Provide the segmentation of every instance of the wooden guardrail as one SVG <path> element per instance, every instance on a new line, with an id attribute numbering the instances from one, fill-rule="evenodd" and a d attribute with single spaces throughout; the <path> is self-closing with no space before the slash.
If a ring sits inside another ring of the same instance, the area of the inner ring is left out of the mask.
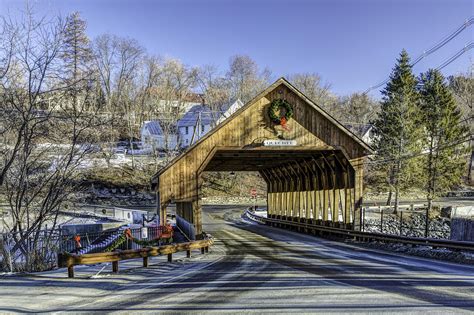
<path id="1" fill-rule="evenodd" d="M 281 226 L 289 226 L 294 227 L 315 233 L 317 232 L 321 235 L 334 235 L 347 238 L 353 238 L 359 241 L 377 241 L 398 243 L 414 245 L 429 246 L 435 248 L 446 248 L 452 250 L 474 251 L 474 242 L 458 241 L 438 239 L 411 237 L 377 233 L 356 231 L 332 227 L 316 225 L 300 222 L 294 222 L 268 218 L 261 217 L 254 214 L 247 210 L 245 215 L 251 219 L 261 224 Z"/>
<path id="2" fill-rule="evenodd" d="M 79 265 L 85 265 L 109 262 L 112 262 L 112 270 L 114 273 L 118 273 L 119 269 L 118 261 L 139 258 L 143 258 L 143 266 L 148 268 L 148 258 L 153 256 L 166 255 L 168 256 L 168 262 L 172 262 L 172 254 L 178 252 L 186 251 L 187 257 L 191 257 L 191 250 L 201 249 L 201 253 L 203 254 L 208 251 L 209 247 L 213 244 L 213 238 L 196 241 L 155 247 L 150 247 L 134 250 L 126 250 L 111 252 L 96 253 L 79 255 L 73 254 L 58 254 L 58 267 L 68 267 L 68 278 L 74 278 L 74 266 Z"/>

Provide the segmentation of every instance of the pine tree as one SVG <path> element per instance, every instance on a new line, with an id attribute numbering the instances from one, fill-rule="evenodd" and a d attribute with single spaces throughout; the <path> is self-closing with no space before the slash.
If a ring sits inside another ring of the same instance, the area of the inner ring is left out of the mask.
<path id="1" fill-rule="evenodd" d="M 400 191 L 412 186 L 419 178 L 419 159 L 409 158 L 421 151 L 422 139 L 421 113 L 418 103 L 417 80 L 413 74 L 408 53 L 403 49 L 391 74 L 390 79 L 386 86 L 382 91 L 383 97 L 379 114 L 374 122 L 375 141 L 374 145 L 378 158 L 377 165 L 379 170 L 383 171 L 387 176 L 387 182 L 389 186 L 389 195 L 387 203 L 391 204 L 392 190 L 395 194 L 394 211 L 398 211 Z"/>
<path id="2" fill-rule="evenodd" d="M 63 50 L 61 56 L 64 62 L 64 70 L 70 94 L 72 98 L 73 108 L 77 108 L 78 104 L 78 94 L 91 82 L 87 82 L 90 78 L 92 55 L 90 46 L 90 42 L 85 32 L 86 30 L 86 22 L 82 20 L 78 12 L 75 12 L 67 17 L 66 25 L 64 35 L 64 40 Z"/>
<path id="3" fill-rule="evenodd" d="M 423 124 L 424 124 L 428 141 L 427 148 L 427 153 L 424 165 L 425 172 L 427 175 L 425 185 L 427 195 L 428 207 L 429 212 L 432 208 L 432 201 L 440 191 L 446 191 L 461 182 L 463 170 L 465 166 L 465 160 L 463 155 L 467 152 L 465 145 L 468 133 L 468 128 L 461 123 L 462 118 L 461 113 L 457 106 L 454 98 L 443 75 L 438 70 L 431 70 L 421 75 L 420 82 L 420 102 L 423 115 Z"/>

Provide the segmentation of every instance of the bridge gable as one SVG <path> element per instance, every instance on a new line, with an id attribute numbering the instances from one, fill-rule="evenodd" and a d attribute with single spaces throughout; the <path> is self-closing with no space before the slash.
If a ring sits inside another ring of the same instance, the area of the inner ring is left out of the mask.
<path id="1" fill-rule="evenodd" d="M 307 98 L 287 81 L 281 78 L 205 136 L 158 173 L 160 198 L 163 202 L 171 200 L 183 200 L 190 201 L 199 199 L 199 175 L 218 148 L 227 148 L 244 149 L 252 151 L 264 148 L 264 140 L 290 140 L 297 143 L 294 148 L 300 150 L 306 148 L 326 150 L 338 149 L 343 151 L 350 160 L 357 159 L 366 155 L 371 150 L 367 145 L 314 103 Z M 292 106 L 294 114 L 284 127 L 273 123 L 268 116 L 268 108 L 271 102 L 277 99 L 284 99 Z"/>

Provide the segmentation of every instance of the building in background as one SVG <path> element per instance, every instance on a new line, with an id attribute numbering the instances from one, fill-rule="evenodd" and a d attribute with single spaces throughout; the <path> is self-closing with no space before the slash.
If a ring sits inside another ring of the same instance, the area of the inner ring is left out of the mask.
<path id="1" fill-rule="evenodd" d="M 366 143 L 370 145 L 373 143 L 374 137 L 373 125 L 371 124 L 345 124 L 345 127 L 349 129 L 351 131 Z"/>
<path id="2" fill-rule="evenodd" d="M 145 121 L 141 129 L 141 141 L 143 150 L 154 151 L 171 151 L 175 150 L 179 148 L 178 144 L 179 138 L 176 126 L 174 124 L 170 125 L 164 125 L 156 120 L 151 121 Z"/>
<path id="3" fill-rule="evenodd" d="M 242 101 L 239 99 L 235 100 L 237 101 L 227 103 L 227 104 L 222 107 L 220 116 L 217 120 L 217 124 L 219 124 L 225 120 L 233 114 L 244 105 Z"/>
<path id="4" fill-rule="evenodd" d="M 238 100 L 225 104 L 218 110 L 213 110 L 208 106 L 203 104 L 192 106 L 179 121 L 177 125 L 180 139 L 179 139 L 181 147 L 184 148 L 190 146 L 201 138 L 217 125 L 221 123 L 244 105 L 239 99 Z"/>
<path id="5" fill-rule="evenodd" d="M 180 144 L 182 148 L 187 147 L 198 140 L 211 130 L 215 120 L 213 117 L 213 113 L 209 107 L 201 104 L 202 105 L 196 105 L 190 108 L 178 122 L 177 124 L 180 140 Z"/>

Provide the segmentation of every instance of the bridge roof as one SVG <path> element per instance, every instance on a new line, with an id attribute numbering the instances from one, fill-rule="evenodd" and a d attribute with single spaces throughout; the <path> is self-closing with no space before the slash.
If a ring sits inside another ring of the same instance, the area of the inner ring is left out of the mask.
<path id="1" fill-rule="evenodd" d="M 167 165 L 156 173 L 151 181 L 155 182 L 157 178 L 156 177 L 162 174 L 174 165 L 178 161 L 186 157 L 186 155 L 194 150 L 199 146 L 207 141 L 211 137 L 220 130 L 225 127 L 244 112 L 257 101 L 282 86 L 286 87 L 304 101 L 305 104 L 329 121 L 332 125 L 336 126 L 338 131 L 344 134 L 350 138 L 356 146 L 360 147 L 360 149 L 366 153 L 363 155 L 371 154 L 374 150 L 355 134 L 325 111 L 313 101 L 311 100 L 284 78 L 282 77 L 275 82 L 238 110 L 221 124 L 212 130 L 180 155 L 174 159 Z M 219 142 L 214 145 L 219 146 Z M 229 146 L 228 144 L 222 146 Z M 316 136 L 320 136 L 317 133 Z"/>

